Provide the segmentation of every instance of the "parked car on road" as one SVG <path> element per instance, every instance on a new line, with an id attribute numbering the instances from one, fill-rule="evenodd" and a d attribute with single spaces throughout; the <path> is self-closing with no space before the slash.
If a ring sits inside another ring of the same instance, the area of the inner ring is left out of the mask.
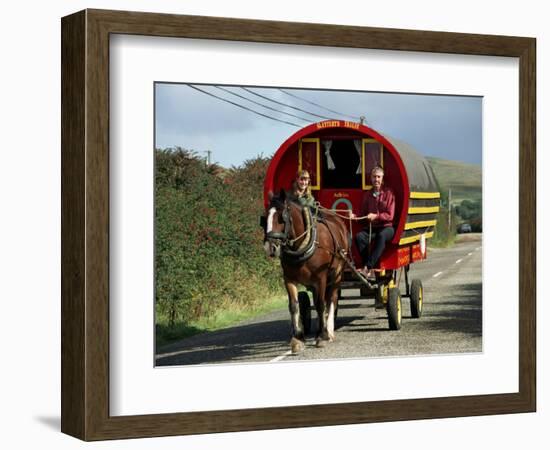
<path id="1" fill-rule="evenodd" d="M 459 225 L 458 229 L 458 233 L 468 233 L 472 232 L 472 229 L 470 224 L 468 223 L 463 223 Z"/>

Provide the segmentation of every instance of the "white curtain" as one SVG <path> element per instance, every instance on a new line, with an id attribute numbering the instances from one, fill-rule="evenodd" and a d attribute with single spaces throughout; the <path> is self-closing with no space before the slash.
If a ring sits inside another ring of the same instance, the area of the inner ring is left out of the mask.
<path id="1" fill-rule="evenodd" d="M 324 153 L 326 158 L 327 166 L 329 170 L 333 170 L 335 169 L 335 165 L 332 159 L 330 154 L 330 150 L 332 145 L 332 141 L 330 140 L 324 140 L 326 141 L 322 141 L 322 143 L 325 149 Z"/>
<path id="2" fill-rule="evenodd" d="M 356 169 L 356 174 L 361 174 L 362 172 L 361 149 L 362 150 L 361 146 L 362 142 L 361 140 L 354 140 L 354 144 L 359 157 L 359 164 L 357 170 Z"/>

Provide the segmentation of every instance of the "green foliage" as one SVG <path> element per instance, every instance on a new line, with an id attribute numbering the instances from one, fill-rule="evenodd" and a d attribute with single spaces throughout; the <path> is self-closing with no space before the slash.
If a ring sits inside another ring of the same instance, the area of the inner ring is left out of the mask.
<path id="1" fill-rule="evenodd" d="M 457 218 L 453 207 L 449 218 L 449 202 L 448 191 L 442 191 L 440 194 L 440 210 L 436 217 L 437 223 L 434 231 L 434 235 L 432 239 L 430 239 L 429 244 L 434 247 L 447 247 L 454 244 L 456 235 L 456 228 Z M 451 222 L 449 225 L 449 219 Z"/>
<path id="2" fill-rule="evenodd" d="M 262 302 L 252 306 L 246 306 L 240 307 L 236 305 L 226 309 L 222 309 L 210 316 L 204 316 L 186 323 L 180 321 L 171 327 L 166 320 L 162 318 L 156 323 L 156 332 L 157 338 L 156 343 L 158 347 L 162 346 L 176 339 L 180 339 L 204 332 L 219 330 L 255 316 L 284 308 L 288 303 L 287 294 L 275 297 L 268 301 Z"/>
<path id="3" fill-rule="evenodd" d="M 460 223 L 467 221 L 472 225 L 472 231 L 482 232 L 482 221 L 481 217 L 482 195 L 481 185 L 482 181 L 481 166 L 477 165 L 431 157 L 427 157 L 433 170 L 441 190 L 440 211 L 438 215 L 434 238 L 429 241 L 430 245 L 440 247 L 448 246 L 454 243 L 457 228 Z M 451 222 L 449 225 L 449 207 L 451 207 Z M 451 193 L 451 206 L 449 206 L 449 189 Z"/>
<path id="4" fill-rule="evenodd" d="M 482 199 L 473 201 L 467 200 L 463 200 L 460 205 L 455 207 L 456 214 L 462 218 L 466 222 L 470 223 L 472 227 L 472 231 L 478 232 L 482 232 Z"/>
<path id="5" fill-rule="evenodd" d="M 441 207 L 436 219 L 437 221 L 433 238 L 429 240 L 429 245 L 435 247 L 447 247 L 455 243 L 456 232 L 456 223 L 457 219 L 455 214 L 451 213 L 451 223 L 449 226 L 449 215 L 447 207 Z"/>
<path id="6" fill-rule="evenodd" d="M 261 157 L 245 162 L 242 167 L 226 170 L 214 165 L 206 166 L 204 160 L 192 152 L 178 149 L 156 150 L 155 231 L 156 240 L 155 245 L 156 303 L 157 323 L 173 328 L 182 327 L 200 318 L 209 317 L 225 307 L 248 308 L 280 292 L 281 278 L 279 265 L 265 257 L 262 246 L 263 232 L 257 223 L 262 210 L 263 179 L 269 160 Z"/>
<path id="7" fill-rule="evenodd" d="M 465 220 L 470 220 L 475 217 L 479 216 L 481 212 L 481 200 L 475 201 L 475 202 L 468 200 L 463 200 L 460 205 L 455 207 L 456 214 Z"/>

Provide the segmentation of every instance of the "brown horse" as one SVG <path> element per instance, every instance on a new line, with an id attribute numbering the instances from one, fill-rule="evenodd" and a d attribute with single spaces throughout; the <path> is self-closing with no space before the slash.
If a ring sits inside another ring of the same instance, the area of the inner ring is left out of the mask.
<path id="1" fill-rule="evenodd" d="M 327 341 L 334 341 L 334 324 L 338 298 L 338 292 L 344 269 L 344 255 L 348 255 L 350 248 L 346 226 L 340 218 L 333 214 L 325 212 L 319 217 L 311 211 L 309 207 L 303 207 L 287 198 L 282 190 L 278 197 L 270 195 L 270 201 L 264 221 L 265 240 L 264 247 L 268 256 L 281 258 L 285 287 L 288 294 L 292 328 L 291 349 L 294 354 L 303 350 L 305 346 L 305 334 L 298 301 L 298 284 L 302 285 L 312 292 L 318 317 L 318 328 L 316 338 L 316 347 L 323 347 Z"/>

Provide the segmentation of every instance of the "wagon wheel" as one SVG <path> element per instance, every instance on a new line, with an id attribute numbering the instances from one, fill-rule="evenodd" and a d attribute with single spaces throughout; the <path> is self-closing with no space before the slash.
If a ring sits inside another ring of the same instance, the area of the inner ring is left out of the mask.
<path id="1" fill-rule="evenodd" d="M 304 291 L 298 292 L 298 300 L 301 320 L 305 335 L 310 334 L 311 330 L 311 308 L 310 299 L 308 293 Z"/>
<path id="2" fill-rule="evenodd" d="M 420 279 L 413 279 L 411 283 L 410 302 L 411 312 L 412 318 L 420 318 L 422 314 L 423 306 L 423 288 L 422 283 Z"/>
<path id="3" fill-rule="evenodd" d="M 389 325 L 390 330 L 398 330 L 401 328 L 402 314 L 401 296 L 400 293 L 399 288 L 390 288 L 388 292 L 388 298 L 387 309 Z"/>

